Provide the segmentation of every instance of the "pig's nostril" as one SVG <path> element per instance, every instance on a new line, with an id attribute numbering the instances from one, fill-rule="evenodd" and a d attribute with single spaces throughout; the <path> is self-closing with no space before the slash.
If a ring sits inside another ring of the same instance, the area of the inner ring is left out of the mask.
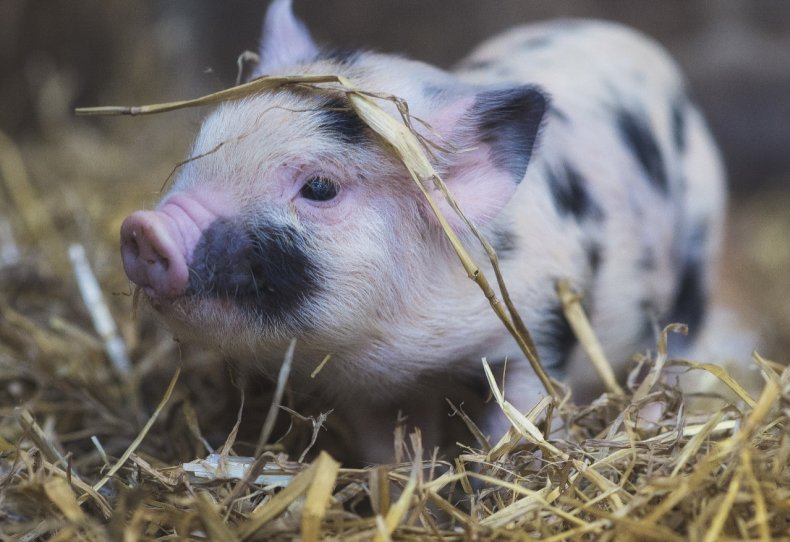
<path id="1" fill-rule="evenodd" d="M 121 228 L 121 253 L 125 270 L 129 278 L 143 289 L 150 298 L 164 299 L 177 297 L 185 291 L 188 281 L 188 269 L 185 259 L 182 255 L 172 233 L 161 216 L 154 211 L 136 212 L 125 220 Z"/>
<path id="2" fill-rule="evenodd" d="M 136 234 L 132 234 L 132 236 L 124 240 L 124 245 L 125 243 L 126 248 L 130 255 L 136 258 L 140 256 L 140 249 L 138 244 L 136 238 L 135 239 Z"/>

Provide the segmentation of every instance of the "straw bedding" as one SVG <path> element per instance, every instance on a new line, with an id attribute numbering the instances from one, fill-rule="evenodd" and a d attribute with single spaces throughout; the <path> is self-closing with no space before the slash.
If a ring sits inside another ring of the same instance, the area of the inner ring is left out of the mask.
<path id="1" fill-rule="evenodd" d="M 142 189 L 112 183 L 129 170 L 136 183 L 149 175 L 164 179 L 173 161 L 129 144 L 129 133 L 110 141 L 99 133 L 86 130 L 63 134 L 63 146 L 19 144 L 0 136 L 0 373 L 0 532 L 4 540 L 319 540 L 735 540 L 790 540 L 790 370 L 757 354 L 748 361 L 762 377 L 757 394 L 714 366 L 666 357 L 666 343 L 682 326 L 666 328 L 653 352 L 636 355 L 633 377 L 622 387 L 607 375 L 607 365 L 568 284 L 557 284 L 569 320 L 610 391 L 588 406 L 575 406 L 560 385 L 530 413 L 519 413 L 501 396 L 491 375 L 492 395 L 512 421 L 512 431 L 498 443 L 475 438 L 473 426 L 468 441 L 476 443 L 449 457 L 422 448 L 418 433 L 395 432 L 396 464 L 346 469 L 325 450 L 344 440 L 342 423 L 322 413 L 310 413 L 282 386 L 240 381 L 237 374 L 213 354 L 175 343 L 146 311 L 133 311 L 133 293 L 120 275 L 114 232 Z M 330 77 L 317 81 L 265 80 L 206 98 L 201 104 L 287 84 L 309 85 L 317 92 L 346 92 L 363 120 L 371 125 L 409 167 L 417 183 L 438 182 L 422 147 L 403 120 L 383 115 L 377 105 L 387 98 L 355 90 L 351 82 Z M 460 261 L 483 290 L 506 302 L 492 306 L 539 371 L 539 361 L 526 329 L 507 304 L 506 294 L 481 274 L 456 239 Z M 710 372 L 727 392 L 723 397 L 695 397 L 660 377 L 670 367 L 689 373 Z M 545 438 L 546 417 L 561 418 L 570 429 L 560 437 Z M 148 142 L 173 139 L 153 117 L 149 135 Z M 648 423 L 639 414 L 648 405 L 660 405 L 661 419 Z M 783 213 L 776 211 L 762 232 L 785 228 Z M 266 411 L 279 413 L 264 435 L 260 435 Z M 782 334 L 776 334 L 777 351 L 786 356 Z"/>

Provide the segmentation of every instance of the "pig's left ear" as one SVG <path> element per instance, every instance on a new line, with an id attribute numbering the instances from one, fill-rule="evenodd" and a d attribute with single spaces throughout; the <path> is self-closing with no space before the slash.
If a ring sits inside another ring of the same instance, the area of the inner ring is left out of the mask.
<path id="1" fill-rule="evenodd" d="M 304 24 L 294 16 L 291 0 L 274 0 L 268 8 L 264 21 L 262 36 L 259 52 L 260 62 L 253 72 L 253 77 L 281 72 L 286 69 L 316 58 L 319 53 L 319 49 L 312 39 L 309 32 Z"/>
<path id="2" fill-rule="evenodd" d="M 468 218 L 478 225 L 483 225 L 498 215 L 511 198 L 525 175 L 548 104 L 548 99 L 543 91 L 533 85 L 484 91 L 473 96 L 459 99 L 440 110 L 431 122 L 435 129 L 459 151 L 449 156 L 444 179 L 459 206 Z M 445 202 L 443 197 L 437 194 L 443 214 L 455 228 L 462 226 L 460 220 Z"/>

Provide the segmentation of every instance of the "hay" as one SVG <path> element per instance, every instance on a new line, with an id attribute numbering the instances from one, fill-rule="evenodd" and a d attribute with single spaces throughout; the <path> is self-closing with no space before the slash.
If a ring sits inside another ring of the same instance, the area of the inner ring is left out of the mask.
<path id="1" fill-rule="evenodd" d="M 790 540 L 790 369 L 754 354 L 766 385 L 754 397 L 721 368 L 688 360 L 670 360 L 665 349 L 674 327 L 664 331 L 654 354 L 640 355 L 636 377 L 624 389 L 610 383 L 610 391 L 585 408 L 547 398 L 526 414 L 516 411 L 498 391 L 494 376 L 488 371 L 494 399 L 512 422 L 512 430 L 497 443 L 487 443 L 479 433 L 480 449 L 466 447 L 455 457 L 425 460 L 419 436 L 396 432 L 394 445 L 402 462 L 363 469 L 345 469 L 323 451 L 308 462 L 290 460 L 285 448 L 295 457 L 312 447 L 319 432 L 334 430 L 331 417 L 306 417 L 285 391 L 272 389 L 293 427 L 282 443 L 268 444 L 252 459 L 261 431 L 261 418 L 251 420 L 253 430 L 245 432 L 243 421 L 257 411 L 215 359 L 186 345 L 178 348 L 143 313 L 134 321 L 127 298 L 81 294 L 77 284 L 95 280 L 84 263 L 114 260 L 114 235 L 97 236 L 85 259 L 73 253 L 74 271 L 61 240 L 85 237 L 61 225 L 60 200 L 37 191 L 26 168 L 23 151 L 7 138 L 0 138 L 0 155 L 14 157 L 3 165 L 1 191 L 12 196 L 0 200 L 0 233 L 0 320 L 0 533 L 7 540 L 290 540 L 294 539 L 391 540 L 569 540 Z M 667 368 L 709 373 L 734 392 L 706 410 L 695 410 L 688 395 L 659 377 Z M 578 303 L 564 286 L 558 286 L 575 332 L 603 375 L 608 370 Z M 491 304 L 534 361 L 538 359 L 517 315 L 507 310 L 507 292 L 500 292 L 503 301 Z M 408 131 L 381 120 L 379 133 L 397 133 L 403 158 L 421 148 Z M 367 122 L 373 101 L 387 98 L 338 87 L 336 78 L 329 78 L 331 89 L 361 97 L 355 106 Z M 561 417 L 568 425 L 567 438 L 547 439 L 542 429 L 547 414 Z M 412 170 L 419 185 L 441 181 L 418 158 Z M 482 277 L 460 244 L 459 256 L 472 278 Z M 652 405 L 661 405 L 659 417 L 645 421 L 640 416 Z M 133 361 L 127 370 L 113 358 L 120 350 Z M 219 433 L 229 435 L 219 453 L 211 447 Z M 478 282 L 490 299 L 497 299 L 484 277 Z M 120 292 L 119 281 L 99 274 L 98 284 L 114 284 Z M 115 215 L 98 222 L 118 226 Z M 95 268 L 118 273 L 117 264 Z M 227 92 L 222 99 L 239 96 L 238 89 Z M 184 365 L 180 375 L 171 368 Z"/>

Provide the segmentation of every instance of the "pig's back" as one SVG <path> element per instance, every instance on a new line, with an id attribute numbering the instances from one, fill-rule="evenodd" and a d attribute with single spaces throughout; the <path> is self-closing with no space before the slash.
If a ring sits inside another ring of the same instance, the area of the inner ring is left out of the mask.
<path id="1" fill-rule="evenodd" d="M 565 335 L 562 318 L 547 322 L 545 315 L 558 312 L 552 282 L 561 277 L 569 278 L 583 294 L 594 324 L 613 361 L 624 359 L 653 340 L 653 322 L 683 321 L 694 326 L 693 333 L 701 326 L 721 234 L 724 198 L 723 175 L 716 150 L 700 115 L 685 94 L 683 78 L 665 50 L 637 32 L 616 24 L 596 21 L 560 21 L 517 28 L 485 42 L 460 63 L 456 74 L 466 82 L 483 85 L 535 84 L 550 94 L 550 109 L 524 180 L 496 228 L 506 229 L 529 256 L 503 264 L 507 278 L 520 292 L 521 302 L 549 359 L 572 384 L 590 379 L 577 351 L 558 344 L 557 335 Z"/>
<path id="2" fill-rule="evenodd" d="M 577 112 L 592 111 L 603 103 L 618 99 L 618 94 L 627 95 L 639 92 L 645 105 L 650 105 L 656 97 L 660 103 L 665 101 L 667 95 L 683 93 L 683 81 L 674 63 L 662 47 L 638 32 L 620 24 L 602 21 L 560 20 L 517 27 L 482 43 L 465 59 L 459 63 L 455 73 L 463 80 L 477 84 L 537 83 L 548 92 L 557 106 Z"/>

